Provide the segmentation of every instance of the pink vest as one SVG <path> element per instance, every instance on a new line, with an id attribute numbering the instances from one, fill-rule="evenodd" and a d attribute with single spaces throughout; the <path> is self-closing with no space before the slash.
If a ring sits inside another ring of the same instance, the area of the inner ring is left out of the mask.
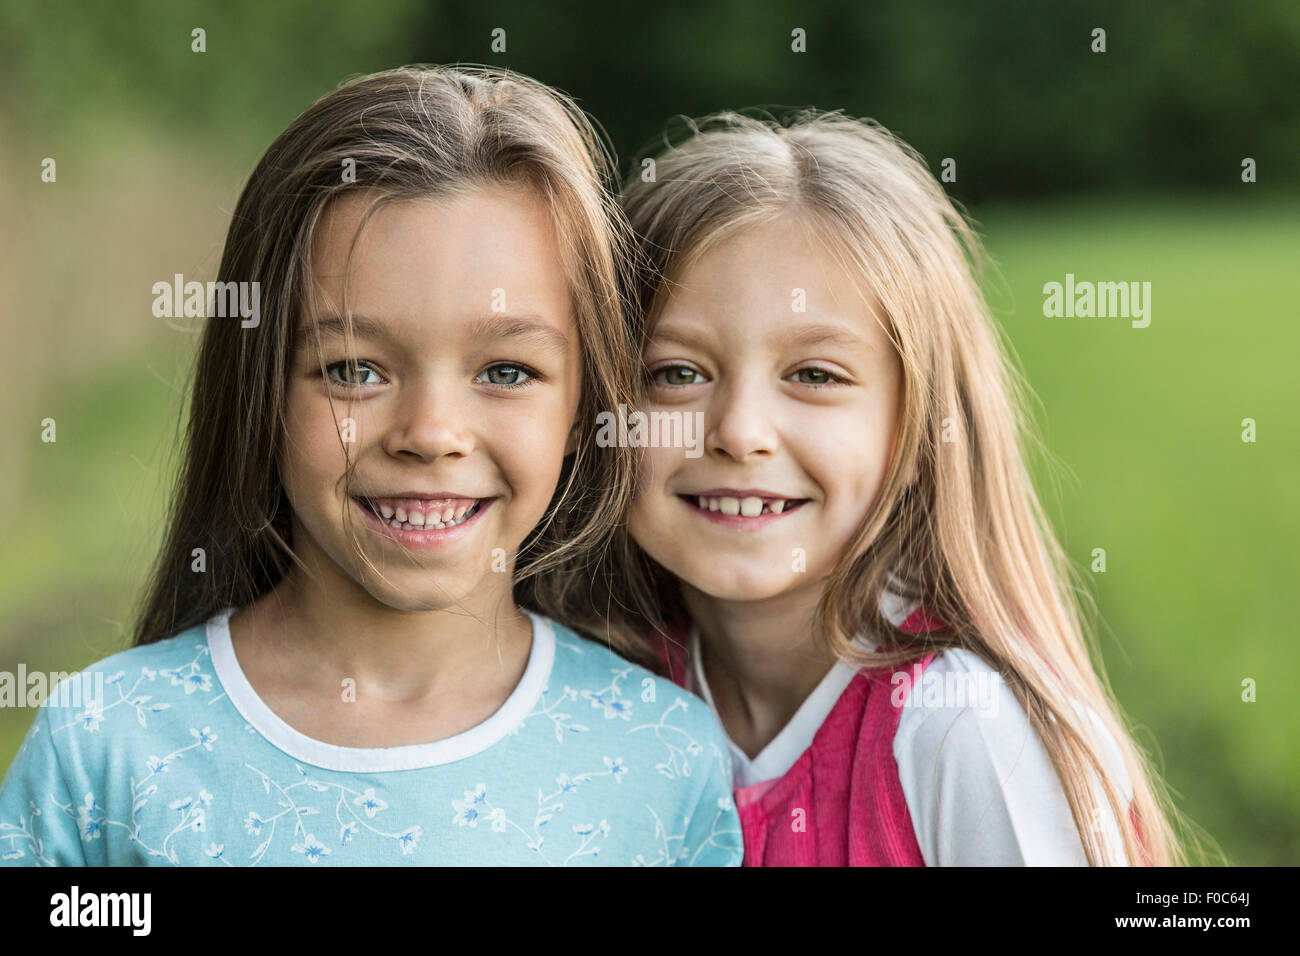
<path id="1" fill-rule="evenodd" d="M 892 703 L 891 674 L 909 664 L 892 667 L 859 670 L 817 732 L 812 743 L 782 778 L 735 790 L 734 797 L 742 828 L 745 866 L 924 866 L 892 751 L 901 710 Z M 685 628 L 662 638 L 657 643 L 663 672 L 680 685 L 686 687 Z M 908 633 L 925 633 L 939 624 L 919 607 L 900 627 Z M 920 657 L 915 666 L 923 670 L 935 655 Z"/>
<path id="2" fill-rule="evenodd" d="M 931 654 L 895 668 L 862 668 L 840 697 L 808 748 L 782 778 L 735 790 L 734 797 L 742 828 L 745 866 L 925 866 L 901 785 L 892 747 L 902 709 L 892 703 L 891 675 L 898 669 L 921 672 L 935 656 Z M 655 642 L 662 671 L 679 686 L 687 686 L 686 629 L 683 625 Z M 906 633 L 926 633 L 943 625 L 920 607 L 899 626 Z M 1141 866 L 1151 866 L 1136 805 L 1130 805 L 1129 817 L 1137 837 Z"/>

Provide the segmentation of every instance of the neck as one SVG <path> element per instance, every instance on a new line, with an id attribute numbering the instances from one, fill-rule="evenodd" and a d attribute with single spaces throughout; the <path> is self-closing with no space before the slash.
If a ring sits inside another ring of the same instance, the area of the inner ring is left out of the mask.
<path id="1" fill-rule="evenodd" d="M 508 587 L 503 593 L 474 595 L 457 606 L 441 610 L 402 610 L 382 604 L 357 584 L 294 567 L 276 588 L 242 612 L 245 632 L 257 643 L 260 652 L 275 660 L 277 672 L 292 676 L 295 684 L 331 687 L 336 693 L 346 677 L 392 704 L 415 703 L 488 683 L 524 668 L 531 645 L 531 621 L 515 606 Z"/>
<path id="2" fill-rule="evenodd" d="M 815 587 L 763 601 L 743 602 L 720 600 L 683 585 L 683 598 L 699 632 L 704 673 L 719 717 L 732 740 L 752 758 L 758 754 L 786 725 L 833 666 L 836 659 L 815 640 L 813 624 L 820 593 Z"/>

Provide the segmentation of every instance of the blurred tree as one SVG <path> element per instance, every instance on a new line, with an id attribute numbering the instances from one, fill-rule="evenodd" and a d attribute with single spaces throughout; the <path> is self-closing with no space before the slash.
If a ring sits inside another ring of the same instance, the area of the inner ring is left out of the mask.
<path id="1" fill-rule="evenodd" d="M 662 1 L 644 5 L 429 2 L 403 0 L 323 6 L 308 0 L 232 0 L 218 4 L 143 0 L 84 6 L 4 0 L 0 38 L 0 106 L 21 125 L 56 126 L 131 118 L 235 142 L 255 155 L 298 111 L 349 76 L 408 62 L 484 62 L 516 68 L 571 92 L 606 126 L 627 170 L 669 117 L 751 106 L 817 106 L 873 116 L 913 143 L 937 170 L 943 156 L 959 162 L 953 192 L 965 200 L 1094 190 L 1235 186 L 1244 155 L 1258 160 L 1261 182 L 1294 183 L 1300 162 L 1300 3 L 1270 0 L 1227 6 L 1203 0 L 1167 5 L 1094 0 L 943 2 L 824 0 L 805 5 L 781 0 Z M 206 30 L 206 53 L 191 52 L 191 30 Z M 792 52 L 791 31 L 806 31 L 807 52 Z M 1106 52 L 1092 52 L 1093 29 L 1106 30 Z M 492 30 L 505 30 L 506 51 L 492 51 Z"/>

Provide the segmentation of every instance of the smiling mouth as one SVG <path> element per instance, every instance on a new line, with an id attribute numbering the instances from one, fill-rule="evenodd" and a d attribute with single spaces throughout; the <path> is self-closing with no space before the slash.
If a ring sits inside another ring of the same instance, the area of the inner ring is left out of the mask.
<path id="1" fill-rule="evenodd" d="M 746 496 L 742 497 L 724 496 L 678 495 L 686 503 L 697 510 L 744 518 L 753 518 L 786 514 L 797 510 L 811 499 L 789 499 L 773 497 Z"/>

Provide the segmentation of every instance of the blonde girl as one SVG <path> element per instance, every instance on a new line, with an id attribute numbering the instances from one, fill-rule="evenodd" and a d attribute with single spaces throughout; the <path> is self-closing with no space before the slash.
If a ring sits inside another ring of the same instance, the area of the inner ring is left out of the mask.
<path id="1" fill-rule="evenodd" d="M 645 255 L 636 288 L 646 411 L 699 416 L 705 439 L 697 458 L 671 446 L 643 448 L 642 477 L 619 559 L 628 577 L 614 595 L 619 627 L 654 635 L 666 672 L 710 701 L 730 736 L 747 865 L 1169 864 L 1182 861 L 1156 775 L 1128 732 L 1086 641 L 1074 574 L 1039 505 L 1022 454 L 1024 392 L 981 295 L 982 257 L 977 237 L 915 152 L 874 122 L 808 110 L 785 123 L 727 112 L 690 125 L 625 186 L 623 204 Z"/>

